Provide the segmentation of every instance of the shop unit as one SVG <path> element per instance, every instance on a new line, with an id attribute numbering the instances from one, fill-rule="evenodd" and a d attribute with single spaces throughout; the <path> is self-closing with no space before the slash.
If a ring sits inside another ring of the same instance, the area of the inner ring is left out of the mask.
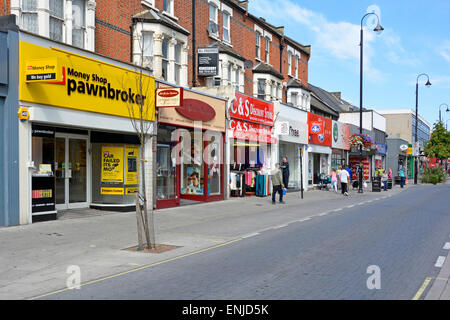
<path id="1" fill-rule="evenodd" d="M 308 150 L 308 173 L 307 177 L 309 186 L 313 186 L 319 184 L 321 177 L 328 175 L 331 167 L 332 141 L 332 120 L 328 118 L 312 113 L 308 112 L 308 143 L 309 141 Z"/>
<path id="2" fill-rule="evenodd" d="M 350 148 L 349 144 L 350 132 L 350 125 L 346 124 L 333 120 L 332 123 L 333 130 L 332 133 L 332 145 L 331 164 L 331 168 L 337 169 L 344 166 L 348 164 L 348 156 Z"/>
<path id="3" fill-rule="evenodd" d="M 177 206 L 195 201 L 205 202 L 223 200 L 225 191 L 224 160 L 224 144 L 226 127 L 225 116 L 226 100 L 206 94 L 197 92 L 184 88 L 182 104 L 177 107 L 158 107 L 157 161 L 156 166 L 156 193 L 158 209 Z M 171 87 L 168 84 L 161 82 L 157 85 L 161 88 Z"/>
<path id="4" fill-rule="evenodd" d="M 30 223 L 40 220 L 55 219 L 59 211 L 77 208 L 95 208 L 113 210 L 135 210 L 135 191 L 146 192 L 148 201 L 152 203 L 152 135 L 156 134 L 154 100 L 155 80 L 145 70 L 141 78 L 139 72 L 134 66 L 126 64 L 26 33 L 21 31 L 19 39 L 19 98 L 18 105 L 29 113 L 29 120 L 19 122 L 19 165 L 20 195 L 20 223 Z M 141 149 L 140 142 L 130 118 L 137 114 L 141 104 L 146 111 L 142 122 L 148 128 L 146 148 Z M 144 158 L 146 170 L 144 178 L 140 168 Z M 141 79 L 144 90 L 140 91 L 137 79 Z M 142 178 L 146 179 L 146 190 L 142 190 Z"/>
<path id="5" fill-rule="evenodd" d="M 229 180 L 230 196 L 247 196 L 251 195 L 262 196 L 266 196 L 271 193 L 270 174 L 277 160 L 277 139 L 273 136 L 274 114 L 274 105 L 265 101 L 261 100 L 236 92 L 234 101 L 229 111 L 228 131 L 229 145 L 229 163 L 230 175 Z"/>
<path id="6" fill-rule="evenodd" d="M 290 172 L 288 188 L 297 190 L 301 189 L 301 180 L 303 176 L 303 188 L 305 189 L 307 185 L 306 173 L 307 165 L 306 157 L 301 156 L 301 150 L 305 151 L 308 144 L 308 135 L 307 112 L 296 107 L 284 104 L 280 104 L 279 112 L 276 121 L 276 128 L 278 132 L 278 139 L 279 155 L 278 162 L 282 162 L 283 157 L 287 158 L 289 165 Z"/>

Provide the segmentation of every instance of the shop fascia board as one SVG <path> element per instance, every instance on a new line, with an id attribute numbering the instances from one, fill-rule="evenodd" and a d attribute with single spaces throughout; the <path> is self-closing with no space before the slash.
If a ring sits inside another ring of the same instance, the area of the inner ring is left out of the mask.
<path id="1" fill-rule="evenodd" d="M 40 122 L 53 125 L 62 126 L 66 126 L 89 129 L 99 130 L 103 130 L 111 132 L 119 132 L 134 133 L 136 132 L 129 118 L 120 117 L 97 113 L 76 110 L 32 103 L 19 101 L 19 106 L 24 106 L 29 108 L 30 122 Z M 156 122 L 148 122 L 150 126 L 149 135 L 156 134 Z"/>

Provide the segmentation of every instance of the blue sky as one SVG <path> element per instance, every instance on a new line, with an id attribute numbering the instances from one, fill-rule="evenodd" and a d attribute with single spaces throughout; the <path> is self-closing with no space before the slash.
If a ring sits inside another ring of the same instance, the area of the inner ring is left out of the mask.
<path id="1" fill-rule="evenodd" d="M 431 125 L 438 120 L 439 106 L 443 103 L 450 105 L 450 1 L 446 0 L 389 0 L 377 1 L 355 0 L 249 0 L 249 11 L 254 15 L 264 17 L 270 23 L 277 26 L 285 26 L 285 34 L 303 44 L 311 46 L 311 56 L 309 66 L 309 82 L 330 91 L 341 91 L 343 98 L 359 107 L 359 52 L 360 22 L 363 15 L 374 10 L 380 15 L 382 26 L 386 29 L 378 36 L 373 31 L 376 16 L 370 15 L 364 21 L 364 107 L 377 110 L 386 109 L 415 109 L 415 87 L 417 75 L 427 73 L 430 77 L 431 87 L 425 87 L 426 77 L 421 77 L 419 81 L 419 114 L 427 120 Z M 450 116 L 450 112 L 446 113 L 443 105 L 442 110 L 444 123 Z"/>

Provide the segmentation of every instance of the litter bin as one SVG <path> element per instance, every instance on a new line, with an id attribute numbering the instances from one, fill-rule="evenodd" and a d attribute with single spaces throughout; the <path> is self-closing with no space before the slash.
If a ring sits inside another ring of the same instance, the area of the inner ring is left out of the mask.
<path id="1" fill-rule="evenodd" d="M 388 180 L 388 184 L 387 188 L 390 189 L 392 189 L 392 182 L 393 184 L 392 178 L 389 178 Z"/>

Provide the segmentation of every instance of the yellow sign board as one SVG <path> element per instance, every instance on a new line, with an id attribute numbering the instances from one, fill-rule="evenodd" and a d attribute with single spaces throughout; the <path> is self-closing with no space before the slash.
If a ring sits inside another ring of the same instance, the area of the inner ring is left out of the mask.
<path id="1" fill-rule="evenodd" d="M 155 121 L 155 81 L 153 77 L 146 75 L 142 77 L 142 90 L 140 90 L 139 72 L 91 58 L 54 48 L 47 48 L 19 40 L 19 99 L 23 101 L 48 105 L 58 107 L 105 114 L 130 118 L 130 114 L 139 119 L 139 105 L 144 107 L 145 121 Z M 51 66 L 52 60 L 56 67 L 56 79 L 47 79 L 43 82 L 31 82 L 26 78 L 30 75 L 28 68 L 31 60 L 40 61 L 39 63 L 34 63 L 35 69 L 47 65 Z M 57 72 L 62 73 L 59 78 Z"/>
<path id="2" fill-rule="evenodd" d="M 139 146 L 128 145 L 126 146 L 125 147 L 125 151 L 126 163 L 125 161 L 126 169 L 126 185 L 137 185 L 139 182 L 139 173 L 138 169 L 139 165 L 138 163 L 139 153 Z"/>
<path id="3" fill-rule="evenodd" d="M 25 60 L 25 68 L 26 82 L 58 82 L 62 81 L 62 70 L 59 63 L 57 58 L 53 58 L 49 59 L 43 59 Z"/>
<path id="4" fill-rule="evenodd" d="M 136 193 L 137 191 L 138 193 L 138 188 L 126 188 L 126 195 L 131 195 Z"/>
<path id="5" fill-rule="evenodd" d="M 124 193 L 124 188 L 108 187 L 101 187 L 101 194 L 104 195 L 123 195 Z"/>
<path id="6" fill-rule="evenodd" d="M 112 146 L 102 145 L 102 161 L 101 182 L 105 182 L 122 183 L 123 181 L 123 147 L 119 146 Z"/>

